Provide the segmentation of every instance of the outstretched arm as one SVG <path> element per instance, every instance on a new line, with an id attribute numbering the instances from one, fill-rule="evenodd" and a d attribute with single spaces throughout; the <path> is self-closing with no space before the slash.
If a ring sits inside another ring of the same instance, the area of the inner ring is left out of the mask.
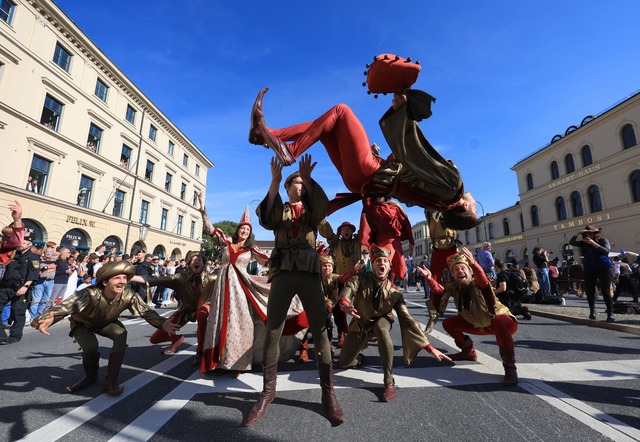
<path id="1" fill-rule="evenodd" d="M 306 154 L 301 157 L 299 164 L 299 173 L 303 183 L 304 187 L 309 199 L 313 200 L 313 194 L 314 186 L 313 182 L 311 178 L 311 174 L 313 170 L 317 164 L 317 162 L 312 163 L 311 155 Z"/>
<path id="2" fill-rule="evenodd" d="M 274 207 L 275 201 L 278 194 L 280 183 L 282 179 L 282 172 L 283 166 L 281 162 L 274 157 L 272 157 L 270 163 L 272 179 L 268 192 L 266 204 L 265 213 L 267 214 L 271 213 Z"/>
<path id="3" fill-rule="evenodd" d="M 206 211 L 204 197 L 204 191 L 200 191 L 198 195 L 198 199 L 200 207 L 199 210 L 202 216 L 204 228 L 205 228 L 205 232 L 209 235 L 213 234 L 214 228 L 210 220 Z"/>

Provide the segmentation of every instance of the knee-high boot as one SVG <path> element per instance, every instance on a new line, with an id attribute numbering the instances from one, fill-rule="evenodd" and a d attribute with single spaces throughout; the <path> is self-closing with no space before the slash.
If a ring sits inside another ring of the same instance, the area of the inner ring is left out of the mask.
<path id="1" fill-rule="evenodd" d="M 249 413 L 242 422 L 242 426 L 247 427 L 251 426 L 261 419 L 266 410 L 267 406 L 274 400 L 276 393 L 277 367 L 277 363 L 266 366 L 263 366 L 263 391 L 261 392 L 257 401 L 254 405 Z"/>
<path id="2" fill-rule="evenodd" d="M 467 335 L 462 342 L 455 341 L 456 344 L 462 351 L 458 353 L 450 355 L 451 360 L 456 361 L 477 361 L 477 356 L 476 351 L 474 347 L 473 342 Z"/>
<path id="3" fill-rule="evenodd" d="M 103 387 L 103 391 L 108 394 L 114 396 L 120 395 L 125 388 L 118 385 L 118 378 L 120 369 L 123 362 L 125 352 L 123 351 L 121 352 L 111 352 L 109 359 L 107 373 Z"/>
<path id="4" fill-rule="evenodd" d="M 336 397 L 333 386 L 333 368 L 332 364 L 318 363 L 318 368 L 322 393 L 322 404 L 325 410 L 325 412 L 330 422 L 334 425 L 340 425 L 345 421 L 345 417 Z"/>
<path id="5" fill-rule="evenodd" d="M 516 385 L 518 381 L 517 369 L 515 363 L 515 357 L 514 348 L 508 349 L 500 348 L 500 354 L 502 359 L 505 372 L 503 383 L 506 386 Z"/>
<path id="6" fill-rule="evenodd" d="M 73 393 L 86 387 L 96 382 L 98 377 L 99 363 L 99 353 L 97 352 L 83 353 L 82 357 L 84 370 L 85 374 L 85 377 L 71 386 L 66 387 L 66 392 Z"/>

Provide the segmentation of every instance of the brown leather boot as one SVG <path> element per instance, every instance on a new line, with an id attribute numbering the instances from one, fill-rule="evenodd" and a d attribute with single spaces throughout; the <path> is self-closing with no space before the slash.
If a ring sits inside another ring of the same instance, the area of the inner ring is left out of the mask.
<path id="1" fill-rule="evenodd" d="M 342 424 L 345 420 L 344 414 L 337 400 L 333 386 L 333 364 L 328 364 L 318 363 L 318 368 L 322 393 L 322 404 L 325 410 L 325 412 L 330 422 L 335 426 Z"/>
<path id="2" fill-rule="evenodd" d="M 265 140 L 261 133 L 258 129 L 258 125 L 260 121 L 264 120 L 264 116 L 262 110 L 262 103 L 264 95 L 270 88 L 266 87 L 259 92 L 253 105 L 251 113 L 251 119 L 249 137 L 249 143 L 257 145 L 265 145 Z"/>
<path id="3" fill-rule="evenodd" d="M 515 363 L 515 357 L 514 348 L 508 349 L 500 348 L 500 354 L 502 359 L 505 372 L 503 383 L 506 386 L 510 386 L 518 384 L 518 380 L 517 369 Z"/>
<path id="4" fill-rule="evenodd" d="M 107 373 L 103 386 L 103 391 L 108 394 L 114 396 L 120 395 L 125 388 L 118 385 L 118 377 L 121 366 L 123 362 L 125 352 L 112 352 L 109 357 Z"/>
<path id="5" fill-rule="evenodd" d="M 384 402 L 388 402 L 396 398 L 396 394 L 395 381 L 385 381 L 384 383 L 383 400 Z"/>
<path id="6" fill-rule="evenodd" d="M 84 352 L 82 356 L 83 362 L 83 366 L 85 373 L 85 377 L 79 381 L 72 385 L 66 387 L 66 392 L 73 393 L 86 387 L 96 382 L 98 377 L 99 363 L 99 352 L 92 352 L 88 354 Z"/>
<path id="7" fill-rule="evenodd" d="M 473 345 L 473 341 L 472 341 L 467 335 L 462 343 L 455 341 L 457 346 L 463 351 L 458 353 L 450 355 L 451 361 L 477 361 L 477 356 L 476 351 Z"/>
<path id="8" fill-rule="evenodd" d="M 242 427 L 249 427 L 256 423 L 264 414 L 268 405 L 274 400 L 276 393 L 277 369 L 277 362 L 268 366 L 263 366 L 263 391 L 261 392 L 257 401 L 242 422 Z"/>
<path id="9" fill-rule="evenodd" d="M 283 165 L 288 166 L 295 163 L 295 159 L 288 146 L 283 140 L 273 134 L 267 127 L 263 119 L 258 124 L 258 131 L 263 137 L 266 145 L 273 150 L 280 161 Z"/>

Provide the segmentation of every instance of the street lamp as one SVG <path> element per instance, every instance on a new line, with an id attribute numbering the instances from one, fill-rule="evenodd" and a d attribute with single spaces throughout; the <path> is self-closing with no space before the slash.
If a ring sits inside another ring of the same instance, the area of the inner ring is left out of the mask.
<path id="1" fill-rule="evenodd" d="M 139 237 L 141 241 L 145 241 L 146 238 L 149 230 L 149 224 L 144 223 L 140 226 Z"/>
<path id="2" fill-rule="evenodd" d="M 480 205 L 482 212 L 482 220 L 484 235 L 484 240 L 485 242 L 488 241 L 486 226 L 485 211 L 483 206 L 482 203 L 476 200 L 476 202 L 479 206 Z"/>

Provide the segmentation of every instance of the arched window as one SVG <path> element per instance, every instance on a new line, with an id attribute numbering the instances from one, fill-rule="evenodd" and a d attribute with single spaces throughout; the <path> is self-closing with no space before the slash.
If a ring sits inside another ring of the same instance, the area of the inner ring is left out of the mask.
<path id="1" fill-rule="evenodd" d="M 558 179 L 560 175 L 559 172 L 559 167 L 557 162 L 555 161 L 553 161 L 550 165 L 550 169 L 551 179 L 556 180 L 554 179 Z"/>
<path id="2" fill-rule="evenodd" d="M 627 149 L 636 145 L 637 143 L 634 129 L 631 124 L 627 124 L 621 128 L 621 138 L 623 149 Z"/>
<path id="3" fill-rule="evenodd" d="M 575 170 L 575 166 L 574 159 L 572 154 L 567 154 L 564 160 L 566 173 L 568 174 L 574 172 Z"/>
<path id="4" fill-rule="evenodd" d="M 489 223 L 488 228 L 489 232 L 489 239 L 494 239 L 494 227 L 493 223 Z"/>
<path id="5" fill-rule="evenodd" d="M 519 215 L 520 224 L 521 228 L 521 232 L 523 232 L 525 231 L 525 227 L 524 222 L 523 215 L 521 212 Z"/>
<path id="6" fill-rule="evenodd" d="M 591 149 L 589 145 L 584 145 L 581 149 L 580 153 L 583 167 L 586 167 L 592 164 L 593 162 L 592 156 Z"/>
<path id="7" fill-rule="evenodd" d="M 522 259 L 524 263 L 524 266 L 528 266 L 528 248 L 525 247 L 523 250 Z"/>
<path id="8" fill-rule="evenodd" d="M 571 206 L 573 217 L 578 217 L 583 215 L 584 213 L 581 197 L 580 193 L 577 191 L 575 191 L 571 193 L 570 198 Z"/>
<path id="9" fill-rule="evenodd" d="M 603 208 L 599 189 L 597 185 L 592 185 L 587 190 L 589 205 L 590 213 L 598 212 L 603 210 Z"/>
<path id="10" fill-rule="evenodd" d="M 634 170 L 630 176 L 629 182 L 631 190 L 632 202 L 640 202 L 640 170 Z"/>
<path id="11" fill-rule="evenodd" d="M 516 262 L 516 256 L 514 251 L 510 249 L 509 248 L 506 252 L 505 257 L 505 262 L 509 263 Z"/>
<path id="12" fill-rule="evenodd" d="M 509 220 L 508 218 L 504 218 L 502 221 L 503 229 L 503 235 L 506 236 L 510 235 L 510 227 Z"/>
<path id="13" fill-rule="evenodd" d="M 527 190 L 531 190 L 534 188 L 533 177 L 531 173 L 526 174 L 526 178 Z"/>
<path id="14" fill-rule="evenodd" d="M 567 260 L 574 255 L 573 249 L 571 245 L 567 243 L 564 243 L 562 247 L 562 255 L 564 260 Z"/>
<path id="15" fill-rule="evenodd" d="M 539 213 L 538 209 L 536 205 L 531 206 L 531 218 L 532 226 L 535 227 L 540 226 Z"/>
<path id="16" fill-rule="evenodd" d="M 470 233 L 467 229 L 467 231 L 465 231 L 465 244 L 468 245 L 470 244 Z"/>
<path id="17" fill-rule="evenodd" d="M 479 242 L 481 241 L 481 232 L 479 227 L 476 227 L 476 232 L 475 230 L 476 236 L 476 241 Z"/>
<path id="18" fill-rule="evenodd" d="M 563 197 L 561 196 L 560 196 L 556 198 L 555 202 L 555 206 L 557 218 L 558 221 L 567 219 L 567 213 L 565 201 Z"/>

